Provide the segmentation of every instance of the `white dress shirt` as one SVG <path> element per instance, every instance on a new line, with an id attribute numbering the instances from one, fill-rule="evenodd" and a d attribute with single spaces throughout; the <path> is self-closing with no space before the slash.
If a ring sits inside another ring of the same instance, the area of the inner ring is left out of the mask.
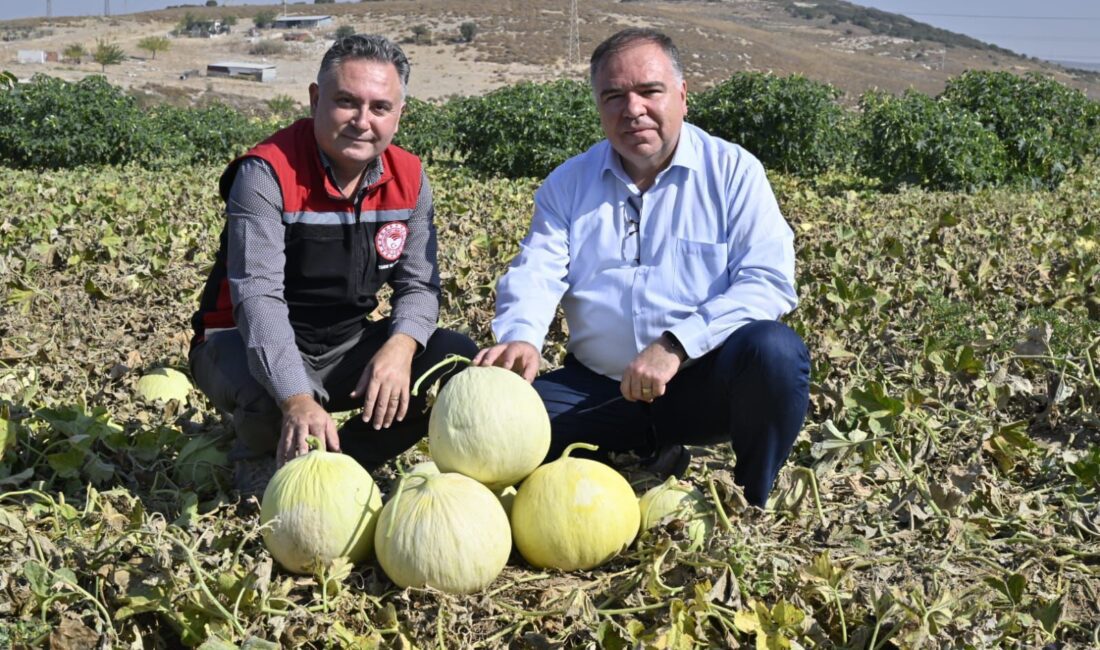
<path id="1" fill-rule="evenodd" d="M 589 369 L 618 380 L 629 363 L 647 346 L 667 331 L 677 338 L 692 359 L 720 346 L 736 328 L 755 320 L 776 319 L 795 308 L 793 233 L 781 213 L 760 162 L 747 151 L 685 122 L 673 158 L 648 190 L 641 192 L 622 168 L 620 159 L 606 140 L 555 168 L 536 194 L 533 221 L 519 253 L 497 285 L 497 311 L 492 326 L 498 342 L 526 341 L 540 350 L 560 301 L 570 330 L 567 350 Z"/>

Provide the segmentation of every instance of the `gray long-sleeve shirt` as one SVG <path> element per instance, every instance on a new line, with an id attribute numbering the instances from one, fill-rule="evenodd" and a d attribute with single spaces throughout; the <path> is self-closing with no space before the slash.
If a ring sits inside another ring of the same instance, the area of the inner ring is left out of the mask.
<path id="1" fill-rule="evenodd" d="M 245 344 L 250 372 L 279 403 L 293 395 L 313 393 L 311 383 L 296 343 L 284 294 L 285 255 L 282 193 L 270 164 L 258 158 L 248 158 L 241 163 L 230 192 L 226 207 L 228 228 L 227 270 L 235 320 Z M 439 284 L 433 201 L 428 179 L 422 170 L 421 191 L 408 223 L 409 231 L 401 261 L 388 281 L 393 290 L 390 334 L 405 333 L 424 346 L 435 329 L 439 306 Z M 383 174 L 380 156 L 368 167 L 357 190 L 356 200 Z M 331 178 L 330 164 L 321 151 L 322 161 Z"/>

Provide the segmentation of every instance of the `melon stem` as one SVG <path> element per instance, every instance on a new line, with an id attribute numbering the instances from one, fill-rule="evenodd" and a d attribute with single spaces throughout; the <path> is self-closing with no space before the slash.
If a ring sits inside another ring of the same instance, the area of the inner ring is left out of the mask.
<path id="1" fill-rule="evenodd" d="M 569 457 L 572 451 L 577 448 L 585 449 L 591 451 L 596 451 L 599 447 L 592 444 L 581 442 L 575 442 L 566 447 L 559 459 L 563 459 Z"/>
<path id="2" fill-rule="evenodd" d="M 427 370 L 417 379 L 412 388 L 411 395 L 418 396 L 418 390 L 421 383 L 436 370 L 444 365 L 453 364 L 460 362 L 464 362 L 468 364 L 472 363 L 472 359 L 456 354 L 448 354 L 445 358 Z"/>

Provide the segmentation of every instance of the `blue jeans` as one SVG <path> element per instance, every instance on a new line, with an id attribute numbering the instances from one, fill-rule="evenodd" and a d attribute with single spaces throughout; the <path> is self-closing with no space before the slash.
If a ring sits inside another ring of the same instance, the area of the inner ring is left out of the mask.
<path id="1" fill-rule="evenodd" d="M 552 444 L 547 460 L 554 460 L 573 441 L 598 445 L 601 452 L 633 451 L 645 455 L 672 444 L 707 445 L 729 442 L 736 455 L 735 481 L 743 487 L 749 503 L 763 506 L 804 422 L 808 404 L 810 362 L 806 347 L 797 333 L 778 321 L 755 321 L 736 330 L 722 345 L 681 370 L 667 386 L 666 394 L 650 404 L 626 401 L 620 393 L 620 382 L 592 371 L 568 355 L 562 368 L 537 378 L 534 385 L 546 405 L 552 424 Z"/>

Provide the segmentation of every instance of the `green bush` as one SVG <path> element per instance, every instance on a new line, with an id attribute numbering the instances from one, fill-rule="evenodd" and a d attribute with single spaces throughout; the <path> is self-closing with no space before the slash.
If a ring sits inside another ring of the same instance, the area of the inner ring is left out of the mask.
<path id="1" fill-rule="evenodd" d="M 811 175 L 827 169 L 847 168 L 853 157 L 855 145 L 852 128 L 852 119 L 836 101 L 841 93 L 830 85 L 810 80 L 800 75 L 781 77 L 759 73 L 736 73 L 727 80 L 707 90 L 692 96 L 689 117 L 691 122 L 713 134 L 741 145 L 758 157 L 768 169 L 803 175 Z"/>
<path id="2" fill-rule="evenodd" d="M 992 132 L 985 129 L 974 115 L 949 103 L 938 101 L 911 89 L 899 97 L 876 91 L 865 93 L 861 99 L 860 142 L 859 162 L 862 172 L 883 182 L 885 186 L 916 185 L 931 189 L 967 189 L 995 184 L 1005 176 L 1007 160 L 1003 145 Z"/>
<path id="3" fill-rule="evenodd" d="M 13 89 L 0 95 L 0 156 L 7 167 L 56 169 L 101 164 L 122 164 L 135 160 L 146 160 L 152 148 L 153 135 L 143 125 L 143 115 L 132 98 L 110 84 L 101 76 L 89 76 L 77 82 L 70 82 L 43 75 L 36 75 L 29 83 L 16 85 Z"/>
<path id="4" fill-rule="evenodd" d="M 995 132 L 1003 144 L 1009 159 L 1011 181 L 1032 187 L 1057 185 L 1069 170 L 1077 168 L 1086 157 L 1097 154 L 1100 147 L 1100 104 L 1089 100 L 1085 95 L 1054 80 L 1034 73 L 1022 77 L 1008 72 L 969 71 L 950 80 L 940 98 L 955 106 L 973 112 L 985 127 Z"/>
<path id="5" fill-rule="evenodd" d="M 464 155 L 466 165 L 480 172 L 513 177 L 542 177 L 570 157 L 582 152 L 604 137 L 588 84 L 569 79 L 542 84 L 527 82 L 501 88 L 482 96 L 465 98 L 451 102 L 457 148 Z"/>
<path id="6" fill-rule="evenodd" d="M 446 106 L 440 106 L 411 97 L 406 97 L 406 104 L 401 118 L 399 130 L 394 139 L 395 144 L 417 155 L 426 162 L 452 153 L 455 148 L 454 140 L 455 136 L 450 114 Z"/>
<path id="7" fill-rule="evenodd" d="M 233 108 L 222 104 L 214 104 L 201 108 L 180 108 L 169 106 L 158 107 L 148 118 L 148 128 L 159 136 L 156 158 L 166 161 L 182 161 L 188 163 L 227 163 L 271 134 L 274 130 L 271 125 L 252 120 Z"/>

